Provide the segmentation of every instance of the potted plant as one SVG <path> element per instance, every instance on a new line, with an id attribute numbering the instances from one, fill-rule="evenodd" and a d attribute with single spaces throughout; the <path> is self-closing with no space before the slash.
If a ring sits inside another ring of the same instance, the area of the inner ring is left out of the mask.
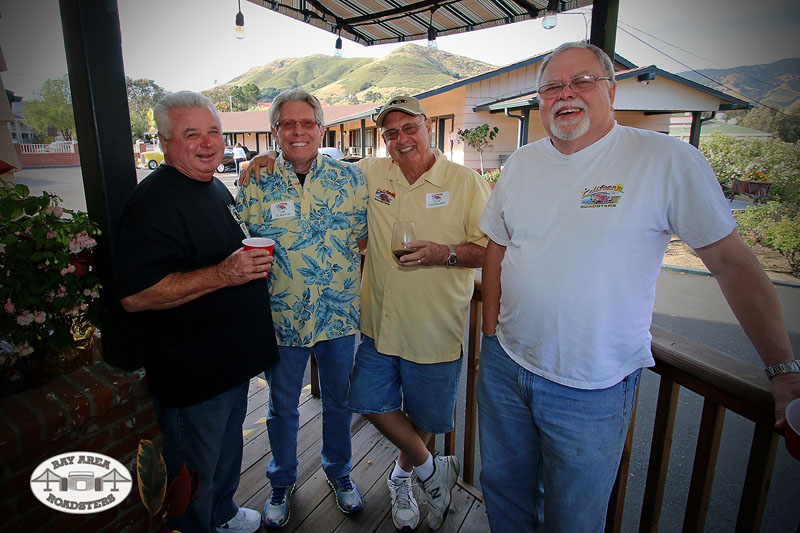
<path id="1" fill-rule="evenodd" d="M 501 173 L 501 169 L 487 169 L 482 175 L 483 179 L 488 182 L 491 188 L 493 189 Z"/>
<path id="2" fill-rule="evenodd" d="M 93 264 L 93 255 L 99 230 L 86 213 L 59 207 L 59 197 L 46 192 L 33 197 L 26 185 L 0 186 L 0 336 L 0 383 L 5 391 L 34 386 L 88 363 L 91 356 L 96 321 L 91 318 L 92 303 L 98 299 L 100 286 Z"/>

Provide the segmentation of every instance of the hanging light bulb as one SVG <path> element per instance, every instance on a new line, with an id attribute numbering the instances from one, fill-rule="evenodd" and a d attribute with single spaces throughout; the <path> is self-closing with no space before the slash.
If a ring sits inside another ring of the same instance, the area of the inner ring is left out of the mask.
<path id="1" fill-rule="evenodd" d="M 234 34 L 237 39 L 242 39 L 245 37 L 244 22 L 244 17 L 241 11 L 241 0 L 239 0 L 239 10 L 235 18 L 235 27 Z"/>
<path id="2" fill-rule="evenodd" d="M 545 15 L 542 21 L 542 27 L 547 30 L 552 29 L 557 25 L 557 17 L 559 4 L 559 0 L 549 0 L 547 7 L 545 11 Z"/>
<path id="3" fill-rule="evenodd" d="M 339 58 L 343 57 L 342 56 L 342 40 L 340 36 L 337 39 L 335 44 L 335 48 L 334 57 Z"/>
<path id="4" fill-rule="evenodd" d="M 427 36 L 428 42 L 427 44 L 428 50 L 437 50 L 438 46 L 436 41 L 437 33 L 436 29 L 432 26 L 428 27 Z"/>
<path id="5" fill-rule="evenodd" d="M 427 33 L 427 39 L 428 41 L 427 46 L 428 50 L 437 50 L 438 46 L 436 42 L 437 32 L 433 25 L 433 17 L 437 7 L 435 4 L 431 11 L 429 26 Z"/>

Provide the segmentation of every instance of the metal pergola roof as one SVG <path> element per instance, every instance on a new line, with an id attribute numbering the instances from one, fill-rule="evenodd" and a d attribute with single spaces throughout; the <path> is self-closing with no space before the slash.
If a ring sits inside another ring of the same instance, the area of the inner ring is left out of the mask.
<path id="1" fill-rule="evenodd" d="M 267 8 L 366 46 L 426 39 L 430 27 L 434 28 L 437 36 L 450 35 L 533 19 L 544 15 L 548 4 L 548 0 L 323 0 L 247 0 L 254 4 Z M 558 6 L 559 12 L 592 5 L 592 0 L 558 0 L 550 3 Z"/>

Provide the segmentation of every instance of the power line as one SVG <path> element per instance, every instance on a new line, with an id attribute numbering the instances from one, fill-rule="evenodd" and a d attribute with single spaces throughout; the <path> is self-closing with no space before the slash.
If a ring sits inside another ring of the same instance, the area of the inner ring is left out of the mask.
<path id="1" fill-rule="evenodd" d="M 618 21 L 619 24 L 623 24 L 643 34 L 669 46 L 695 57 L 702 60 L 717 66 L 721 69 L 729 71 L 751 79 L 775 89 L 794 93 L 800 95 L 800 92 L 793 90 L 795 89 L 781 87 L 774 84 L 754 77 L 748 74 L 735 69 L 726 67 L 714 61 L 694 53 L 690 51 L 666 41 L 658 37 L 625 22 Z"/>
<path id="2" fill-rule="evenodd" d="M 705 79 L 726 89 L 735 95 L 737 95 L 746 100 L 748 100 L 765 107 L 780 114 L 789 116 L 788 114 L 781 110 L 752 98 L 745 95 L 735 89 L 724 84 L 700 72 L 652 45 L 624 28 L 618 28 L 630 36 L 635 39 L 671 60 L 675 62 Z"/>

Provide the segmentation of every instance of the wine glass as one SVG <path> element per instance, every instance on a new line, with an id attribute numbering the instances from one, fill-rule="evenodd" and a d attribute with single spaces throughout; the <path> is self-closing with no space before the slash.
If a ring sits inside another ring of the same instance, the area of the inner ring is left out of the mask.
<path id="1" fill-rule="evenodd" d="M 416 235 L 414 223 L 411 221 L 399 221 L 394 222 L 391 241 L 392 252 L 398 261 L 404 255 L 411 253 L 417 250 L 408 247 L 408 243 L 416 240 Z"/>

